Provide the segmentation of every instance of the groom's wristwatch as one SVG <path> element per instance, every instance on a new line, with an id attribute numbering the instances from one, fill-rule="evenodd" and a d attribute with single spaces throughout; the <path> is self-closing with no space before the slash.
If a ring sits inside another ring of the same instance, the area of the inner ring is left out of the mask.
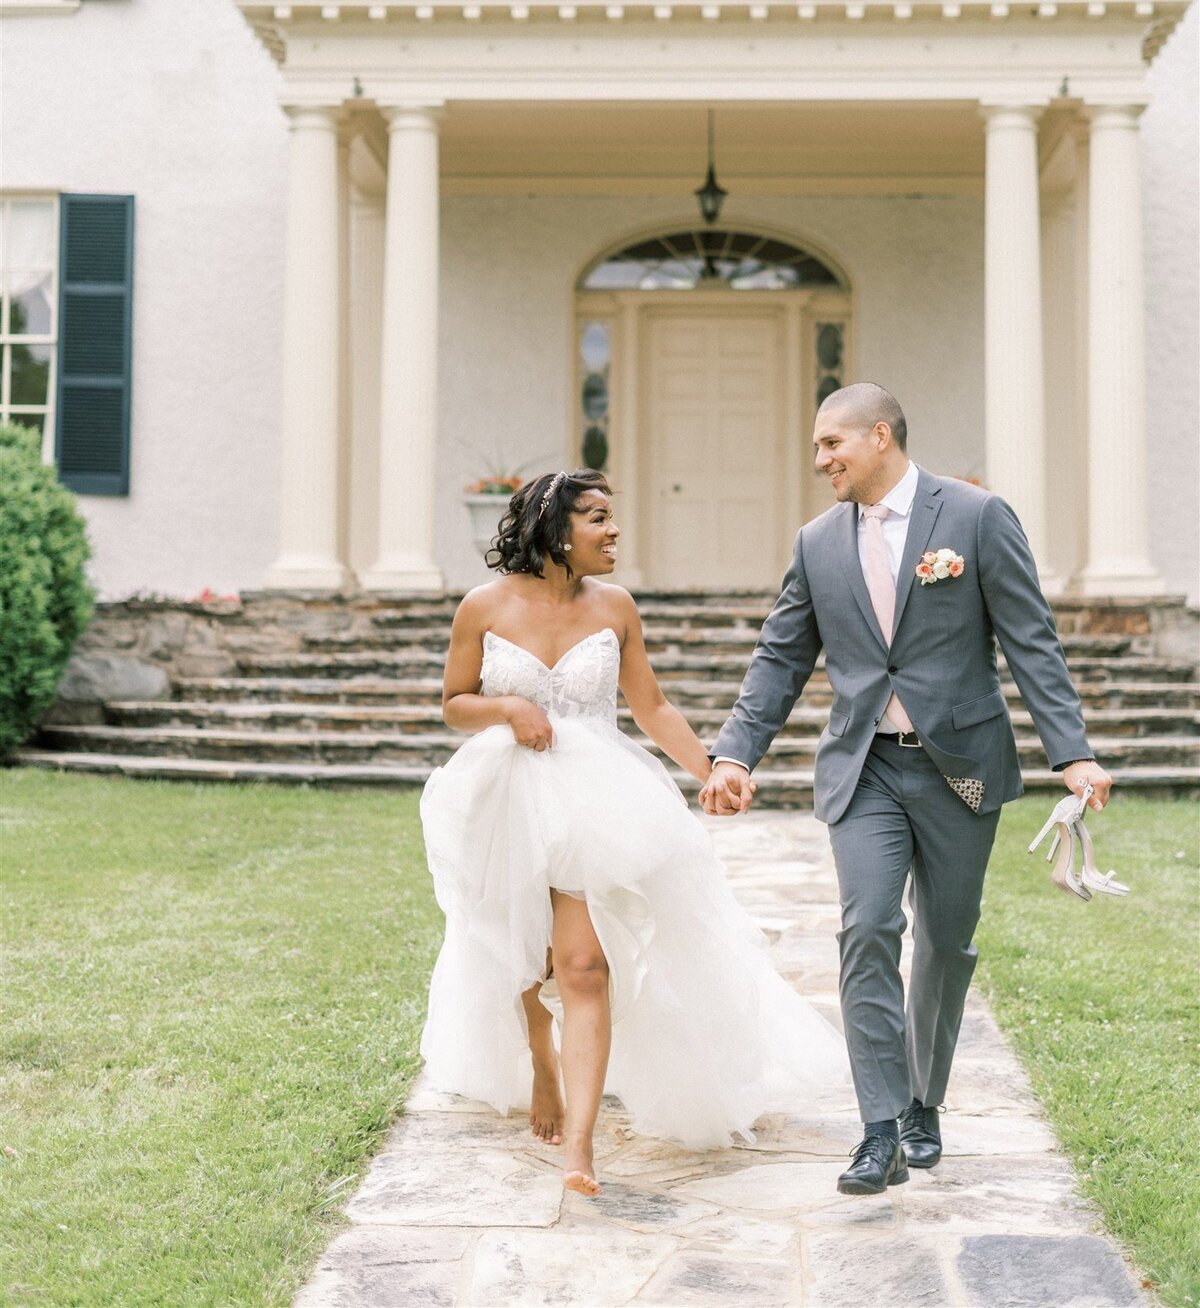
<path id="1" fill-rule="evenodd" d="M 1096 762 L 1095 757 L 1087 757 L 1068 761 L 1062 765 L 1061 770 L 1065 771 L 1065 769 L 1079 763 L 1092 763 Z"/>

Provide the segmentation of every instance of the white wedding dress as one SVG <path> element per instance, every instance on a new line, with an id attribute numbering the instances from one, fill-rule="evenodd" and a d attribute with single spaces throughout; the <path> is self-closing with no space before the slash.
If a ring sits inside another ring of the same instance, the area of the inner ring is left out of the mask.
<path id="1" fill-rule="evenodd" d="M 659 761 L 620 732 L 615 718 L 620 651 L 616 633 L 606 628 L 579 641 L 550 669 L 528 651 L 489 631 L 485 634 L 481 694 L 522 696 L 544 709 L 554 728 L 553 746 L 542 753 L 517 745 L 508 725 L 493 726 L 472 737 L 428 781 L 420 804 L 428 859 L 446 926 L 445 940 L 433 975 L 421 1048 L 433 1086 L 491 1104 L 501 1113 L 529 1103 L 531 1076 L 520 994 L 544 976 L 552 922 L 550 887 L 584 900 L 610 968 L 613 1040 L 606 1090 L 620 1097 L 636 1131 L 700 1147 L 725 1145 L 735 1133 L 752 1140 L 751 1124 L 767 1108 L 799 1110 L 847 1084 L 847 1060 L 842 1037 L 772 969 L 763 936 L 736 903 L 708 835 Z M 559 1011 L 553 977 L 540 991 L 547 1008 Z"/>

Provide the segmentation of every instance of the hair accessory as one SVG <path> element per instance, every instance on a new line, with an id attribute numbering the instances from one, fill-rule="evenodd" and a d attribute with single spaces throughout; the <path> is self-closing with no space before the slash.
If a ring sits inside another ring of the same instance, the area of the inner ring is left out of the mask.
<path id="1" fill-rule="evenodd" d="M 539 519 L 542 517 L 549 503 L 559 486 L 566 476 L 565 471 L 560 471 L 555 475 L 543 496 L 541 502 L 538 515 Z"/>

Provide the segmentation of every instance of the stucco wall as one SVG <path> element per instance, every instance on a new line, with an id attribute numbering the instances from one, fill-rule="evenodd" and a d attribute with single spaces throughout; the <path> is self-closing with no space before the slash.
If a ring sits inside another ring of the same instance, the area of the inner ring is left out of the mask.
<path id="1" fill-rule="evenodd" d="M 276 100 L 277 70 L 235 8 L 221 0 L 122 0 L 118 3 L 84 5 L 71 15 L 5 17 L 3 46 L 4 188 L 135 194 L 134 330 L 131 493 L 127 498 L 81 497 L 94 553 L 93 574 L 108 597 L 144 590 L 187 596 L 208 586 L 220 592 L 258 585 L 277 548 L 283 200 L 286 174 L 286 122 Z"/>
<path id="2" fill-rule="evenodd" d="M 659 224 L 695 224 L 694 203 L 662 199 L 447 197 L 443 203 L 441 454 L 438 469 L 438 555 L 452 585 L 470 585 L 488 576 L 469 541 L 460 488 L 482 472 L 480 454 L 515 465 L 545 454 L 541 468 L 561 466 L 574 446 L 570 425 L 575 278 L 590 259 L 628 233 Z M 983 232 L 981 198 L 733 197 L 722 218 L 732 224 L 761 225 L 791 233 L 835 258 L 851 279 L 854 294 L 857 374 L 893 389 L 907 411 L 913 456 L 936 472 L 965 475 L 982 473 L 982 282 Z M 810 433 L 798 434 L 807 451 Z"/>
<path id="3" fill-rule="evenodd" d="M 1200 594 L 1200 278 L 1200 180 L 1197 175 L 1200 146 L 1200 20 L 1194 3 L 1147 73 L 1151 102 L 1142 119 L 1146 272 L 1148 458 L 1152 560 L 1161 571 L 1170 591 L 1187 594 L 1194 604 Z"/>
<path id="4" fill-rule="evenodd" d="M 132 492 L 128 498 L 83 497 L 95 554 L 93 573 L 107 597 L 145 590 L 179 595 L 257 587 L 278 549 L 280 344 L 287 133 L 276 99 L 278 72 L 234 7 L 223 0 L 118 0 L 65 15 L 6 18 L 3 54 L 4 188 L 132 193 L 137 196 Z M 550 467 L 565 461 L 571 441 L 573 281 L 589 257 L 625 234 L 653 224 L 695 221 L 691 199 L 451 197 L 443 202 L 440 452 L 437 474 L 437 558 L 455 587 L 487 576 L 469 541 L 460 487 L 481 472 L 481 453 L 515 464 L 542 454 Z M 847 270 L 855 290 L 856 372 L 893 388 L 908 410 L 914 456 L 936 472 L 982 473 L 982 198 L 758 197 L 734 194 L 726 211 L 730 222 L 763 223 L 821 246 Z M 1197 329 L 1196 14 L 1194 6 L 1148 73 L 1153 100 L 1144 118 L 1152 556 L 1173 589 L 1197 592 Z"/>

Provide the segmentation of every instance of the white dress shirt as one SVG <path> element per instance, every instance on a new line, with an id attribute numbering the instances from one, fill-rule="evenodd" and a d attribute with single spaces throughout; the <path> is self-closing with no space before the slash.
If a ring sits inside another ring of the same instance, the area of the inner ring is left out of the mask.
<path id="1" fill-rule="evenodd" d="M 893 579 L 897 581 L 902 556 L 908 532 L 912 509 L 918 482 L 919 470 L 916 464 L 910 461 L 904 474 L 896 485 L 878 503 L 890 510 L 889 517 L 882 522 L 882 529 Z M 867 569 L 863 505 L 857 505 L 858 524 L 857 540 L 860 564 L 865 578 Z M 884 714 L 877 728 L 877 734 L 897 734 L 901 729 Z M 714 762 L 732 762 L 744 767 L 748 766 L 740 760 L 718 756 Z"/>

